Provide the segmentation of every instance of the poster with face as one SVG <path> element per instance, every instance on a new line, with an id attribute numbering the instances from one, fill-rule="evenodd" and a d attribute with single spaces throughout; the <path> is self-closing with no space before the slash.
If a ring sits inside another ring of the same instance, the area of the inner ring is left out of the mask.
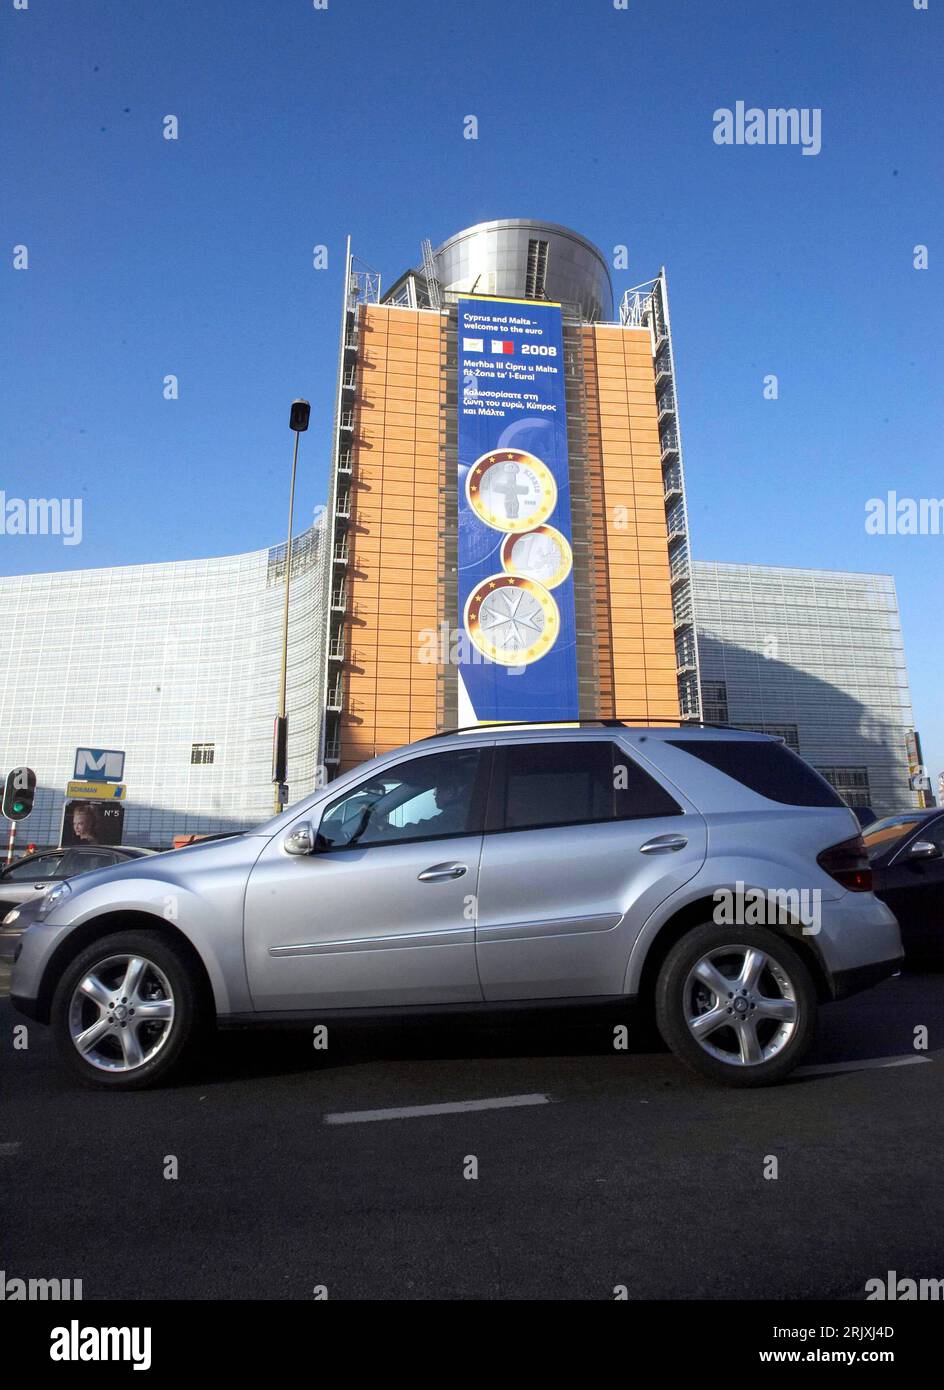
<path id="1" fill-rule="evenodd" d="M 84 845 L 119 845 L 122 839 L 124 808 L 121 804 L 89 800 L 75 800 L 67 802 L 64 809 L 61 842 L 63 846 Z"/>

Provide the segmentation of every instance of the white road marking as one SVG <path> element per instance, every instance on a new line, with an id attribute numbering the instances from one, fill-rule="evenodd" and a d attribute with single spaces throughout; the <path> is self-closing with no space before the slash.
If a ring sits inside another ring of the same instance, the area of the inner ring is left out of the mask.
<path id="1" fill-rule="evenodd" d="M 850 1061 L 799 1067 L 794 1071 L 793 1076 L 800 1077 L 832 1073 L 905 1066 L 932 1061 L 931 1057 L 920 1055 L 899 1055 L 881 1058 L 862 1059 Z"/>
<path id="2" fill-rule="evenodd" d="M 382 1109 L 331 1113 L 324 1116 L 324 1123 L 334 1125 L 358 1123 L 495 1109 L 548 1104 L 551 1096 L 544 1094 L 527 1094 L 486 1099 Z"/>
<path id="3" fill-rule="evenodd" d="M 6 1142 L 0 1144 L 0 1157 L 13 1156 L 19 1152 L 21 1146 L 19 1142 Z"/>

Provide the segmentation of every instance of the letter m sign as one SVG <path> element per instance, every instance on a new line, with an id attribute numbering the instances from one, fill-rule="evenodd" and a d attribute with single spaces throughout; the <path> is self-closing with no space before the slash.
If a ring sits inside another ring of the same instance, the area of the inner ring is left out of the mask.
<path id="1" fill-rule="evenodd" d="M 74 778 L 81 780 L 87 780 L 113 782 L 121 782 L 123 776 L 125 755 L 123 751 L 82 748 L 77 748 L 75 757 Z"/>

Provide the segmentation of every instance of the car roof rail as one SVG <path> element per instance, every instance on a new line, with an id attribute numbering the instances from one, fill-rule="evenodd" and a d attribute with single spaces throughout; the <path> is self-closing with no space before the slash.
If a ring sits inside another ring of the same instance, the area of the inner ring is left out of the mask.
<path id="1" fill-rule="evenodd" d="M 468 732 L 486 732 L 493 729 L 558 727 L 562 728 L 592 726 L 608 728 L 629 728 L 635 725 L 646 727 L 678 726 L 722 730 L 746 733 L 756 733 L 760 736 L 777 739 L 777 735 L 765 735 L 735 724 L 707 721 L 690 717 L 670 716 L 652 716 L 645 718 L 583 717 L 574 719 L 485 721 L 477 724 L 446 728 L 414 742 L 422 742 Z"/>

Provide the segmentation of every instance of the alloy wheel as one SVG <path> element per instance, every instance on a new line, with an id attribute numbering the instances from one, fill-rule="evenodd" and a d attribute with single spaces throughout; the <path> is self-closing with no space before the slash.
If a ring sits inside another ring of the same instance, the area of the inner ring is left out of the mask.
<path id="1" fill-rule="evenodd" d="M 697 961 L 687 976 L 683 995 L 684 1019 L 694 1039 L 705 1052 L 718 1060 L 735 1067 L 753 1067 L 773 1059 L 787 1047 L 797 1028 L 799 1013 L 797 990 L 786 969 L 769 953 L 748 944 L 729 944 L 710 950 Z"/>
<path id="2" fill-rule="evenodd" d="M 175 1003 L 172 988 L 166 975 L 154 962 L 139 954 L 115 954 L 98 962 L 78 980 L 69 1005 L 69 1031 L 74 1046 L 84 1060 L 94 1067 L 106 1072 L 131 1072 L 150 1062 L 164 1046 L 171 1033 L 175 1014 Z"/>

